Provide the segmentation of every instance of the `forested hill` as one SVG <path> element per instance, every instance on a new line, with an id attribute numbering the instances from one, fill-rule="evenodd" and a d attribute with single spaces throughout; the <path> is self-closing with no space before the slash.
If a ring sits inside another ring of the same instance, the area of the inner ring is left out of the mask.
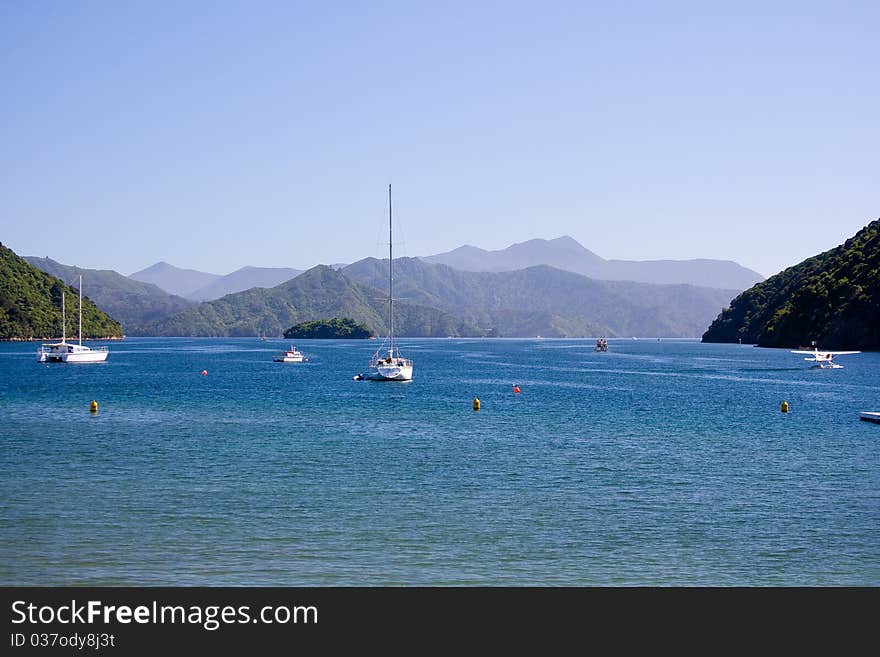
<path id="1" fill-rule="evenodd" d="M 496 334 L 507 337 L 525 337 L 539 335 L 547 337 L 625 336 L 694 337 L 700 335 L 711 320 L 736 292 L 685 285 L 655 285 L 625 281 L 600 281 L 544 265 L 511 272 L 466 272 L 412 258 L 395 259 L 394 272 L 395 295 L 410 302 L 437 308 L 480 326 L 495 329 Z M 367 258 L 346 267 L 341 271 L 349 278 L 372 288 L 387 286 L 388 262 Z"/>
<path id="2" fill-rule="evenodd" d="M 266 335 L 279 336 L 292 325 L 302 322 L 347 316 L 378 334 L 386 333 L 387 302 L 383 292 L 357 284 L 330 267 L 319 265 L 280 285 L 269 289 L 257 288 L 228 295 L 218 300 L 202 303 L 196 307 L 156 322 L 145 329 L 146 335 L 226 337 Z M 401 302 L 395 304 L 395 328 L 399 335 L 423 337 L 478 336 L 485 333 L 472 324 L 441 310 Z"/>
<path id="3" fill-rule="evenodd" d="M 180 312 L 195 305 L 195 302 L 172 295 L 152 284 L 138 281 L 109 270 L 84 269 L 59 263 L 51 259 L 25 256 L 25 260 L 39 269 L 72 285 L 77 284 L 79 274 L 83 275 L 84 294 L 88 296 L 102 309 L 121 323 L 126 335 L 140 335 L 143 326 Z"/>
<path id="4" fill-rule="evenodd" d="M 8 248 L 0 244 L 0 339 L 53 339 L 62 336 L 62 293 L 65 298 L 67 314 L 67 337 L 77 336 L 78 327 L 78 290 L 33 266 Z M 122 327 L 84 296 L 82 312 L 83 338 L 111 338 L 122 337 Z"/>
<path id="5" fill-rule="evenodd" d="M 703 342 L 735 342 L 752 343 L 768 347 L 791 347 L 810 346 L 814 340 L 819 348 L 880 350 L 880 218 L 870 223 L 842 245 L 806 260 L 752 287 L 735 298 L 710 326 L 703 336 Z"/>

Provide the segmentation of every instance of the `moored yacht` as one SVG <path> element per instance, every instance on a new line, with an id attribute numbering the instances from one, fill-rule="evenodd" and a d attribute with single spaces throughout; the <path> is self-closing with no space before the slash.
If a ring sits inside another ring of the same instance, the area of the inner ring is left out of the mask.
<path id="1" fill-rule="evenodd" d="M 384 344 L 375 352 L 370 361 L 367 379 L 375 381 L 408 381 L 412 379 L 413 373 L 413 361 L 400 355 L 399 347 L 396 347 L 394 339 L 393 286 L 392 218 L 391 191 L 390 183 L 388 190 L 389 196 L 389 295 L 388 299 L 389 309 L 389 330 L 387 355 L 383 350 Z"/>
<path id="2" fill-rule="evenodd" d="M 62 338 L 60 342 L 42 344 L 38 353 L 38 362 L 88 363 L 105 361 L 109 355 L 107 346 L 93 348 L 82 344 L 82 275 L 79 279 L 79 335 L 77 344 L 66 343 L 66 326 L 65 295 L 62 289 Z"/>

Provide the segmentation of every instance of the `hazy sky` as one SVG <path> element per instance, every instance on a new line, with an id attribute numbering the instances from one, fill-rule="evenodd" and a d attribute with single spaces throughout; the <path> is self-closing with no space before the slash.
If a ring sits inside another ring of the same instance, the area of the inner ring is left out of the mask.
<path id="1" fill-rule="evenodd" d="M 767 276 L 840 243 L 880 214 L 880 2 L 398 2 L 40 2 L 5 0 L 0 8 L 0 240 L 21 255 L 47 256 L 64 263 L 131 273 L 157 261 L 224 274 L 245 265 L 306 267 L 382 255 L 388 182 L 395 186 L 395 255 L 429 255 L 468 243 L 491 250 L 536 237 L 570 235 L 604 258 L 638 259 L 711 257 L 734 260 Z"/>

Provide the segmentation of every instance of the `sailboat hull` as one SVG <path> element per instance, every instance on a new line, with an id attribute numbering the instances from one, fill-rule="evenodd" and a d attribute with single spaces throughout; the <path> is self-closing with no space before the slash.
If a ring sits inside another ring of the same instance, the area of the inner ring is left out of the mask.
<path id="1" fill-rule="evenodd" d="M 371 381 L 408 381 L 412 379 L 413 373 L 413 369 L 412 365 L 405 365 L 401 366 L 393 365 L 379 365 L 381 366 L 371 367 L 367 377 Z"/>
<path id="2" fill-rule="evenodd" d="M 38 358 L 39 362 L 56 363 L 84 363 L 105 362 L 108 356 L 108 351 L 106 347 L 92 348 L 82 345 L 77 345 L 63 342 L 50 345 L 44 345 L 38 353 Z"/>
<path id="3" fill-rule="evenodd" d="M 71 363 L 87 363 L 102 362 L 106 361 L 109 352 L 105 350 L 92 349 L 84 352 L 77 352 L 69 353 L 63 358 L 64 362 Z"/>

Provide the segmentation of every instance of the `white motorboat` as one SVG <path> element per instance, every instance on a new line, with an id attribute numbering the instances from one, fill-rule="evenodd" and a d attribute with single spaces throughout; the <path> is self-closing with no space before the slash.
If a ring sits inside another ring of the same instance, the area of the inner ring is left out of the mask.
<path id="1" fill-rule="evenodd" d="M 107 347 L 90 347 L 82 344 L 82 275 L 79 279 L 79 335 L 77 344 L 66 343 L 66 324 L 65 295 L 62 289 L 62 338 L 60 342 L 42 344 L 38 353 L 39 362 L 85 363 L 102 362 L 106 360 L 109 352 Z"/>
<path id="2" fill-rule="evenodd" d="M 391 192 L 390 183 L 388 190 L 389 196 L 389 295 L 388 299 L 389 315 L 389 334 L 387 339 L 371 358 L 367 378 L 374 381 L 410 381 L 413 376 L 413 361 L 400 355 L 399 347 L 395 346 L 394 335 L 393 287 L 392 215 Z M 387 352 L 383 351 L 386 343 L 388 347 Z"/>
<path id="3" fill-rule="evenodd" d="M 291 345 L 289 350 L 280 353 L 273 358 L 273 362 L 303 362 L 305 359 L 303 354 L 296 349 L 294 345 Z"/>

